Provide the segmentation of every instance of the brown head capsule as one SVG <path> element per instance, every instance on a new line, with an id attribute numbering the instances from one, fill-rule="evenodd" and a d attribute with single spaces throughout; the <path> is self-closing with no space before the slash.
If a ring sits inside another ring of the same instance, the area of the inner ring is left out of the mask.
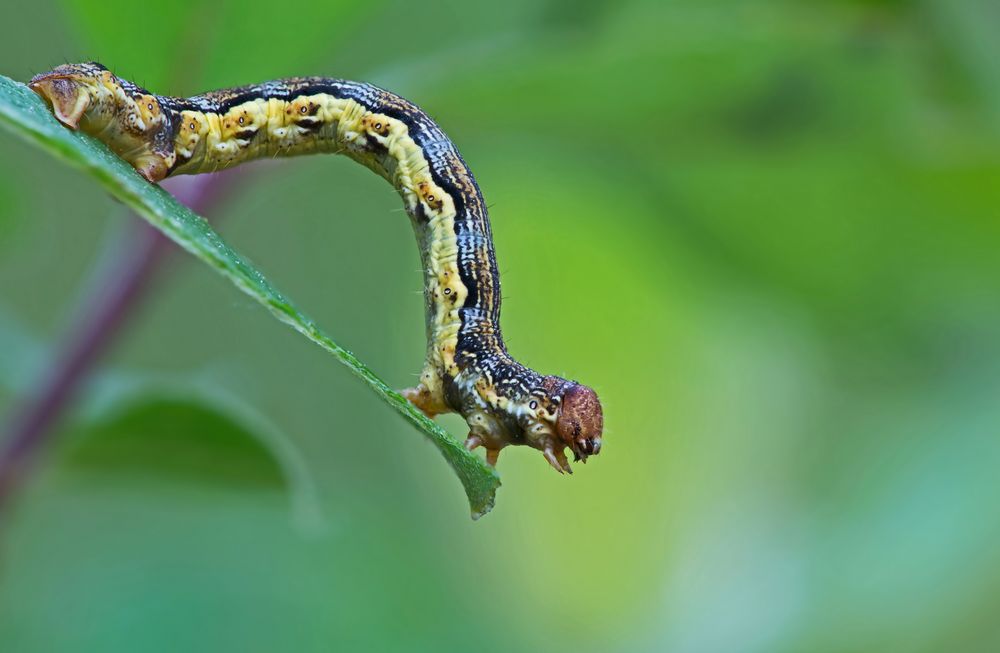
<path id="1" fill-rule="evenodd" d="M 555 426 L 557 434 L 561 441 L 574 452 L 575 459 L 585 461 L 588 456 L 598 454 L 601 448 L 603 427 L 603 414 L 600 402 L 595 391 L 586 386 L 573 383 L 563 394 Z"/>

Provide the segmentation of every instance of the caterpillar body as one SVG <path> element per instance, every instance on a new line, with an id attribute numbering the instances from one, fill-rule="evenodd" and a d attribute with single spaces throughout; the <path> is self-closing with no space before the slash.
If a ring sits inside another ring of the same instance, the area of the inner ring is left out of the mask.
<path id="1" fill-rule="evenodd" d="M 558 472 L 571 472 L 566 447 L 581 461 L 601 451 L 603 410 L 593 389 L 556 376 L 544 376 L 516 361 L 508 352 L 500 330 L 500 284 L 487 210 L 475 178 L 453 144 L 435 123 L 415 105 L 397 95 L 368 84 L 321 77 L 290 78 L 181 98 L 156 95 L 116 76 L 98 63 L 65 64 L 32 79 L 29 86 L 48 102 L 59 122 L 97 137 L 153 184 L 171 175 L 207 173 L 258 158 L 316 153 L 344 153 L 389 181 L 398 190 L 417 236 L 423 266 L 427 338 L 426 358 L 418 385 L 402 393 L 429 417 L 448 412 L 459 412 L 469 425 L 467 448 L 485 447 L 488 463 L 495 465 L 500 451 L 509 444 L 536 447 Z"/>

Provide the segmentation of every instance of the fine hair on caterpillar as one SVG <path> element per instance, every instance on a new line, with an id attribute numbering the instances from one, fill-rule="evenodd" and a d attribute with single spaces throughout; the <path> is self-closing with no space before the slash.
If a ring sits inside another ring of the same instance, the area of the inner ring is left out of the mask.
<path id="1" fill-rule="evenodd" d="M 32 79 L 29 86 L 49 104 L 60 123 L 95 136 L 153 184 L 171 175 L 208 173 L 258 158 L 317 153 L 343 153 L 387 179 L 398 192 L 417 236 L 423 270 L 427 351 L 419 383 L 402 393 L 429 417 L 450 412 L 460 413 L 469 426 L 467 448 L 485 447 L 487 461 L 494 466 L 502 448 L 524 444 L 539 450 L 556 471 L 572 472 L 565 450 L 582 462 L 601 451 L 604 415 L 597 394 L 587 386 L 556 376 L 544 376 L 515 360 L 508 352 L 500 328 L 500 285 L 488 213 L 476 180 L 452 142 L 422 110 L 402 97 L 368 84 L 323 77 L 297 77 L 211 92 L 183 99 L 157 95 L 116 76 L 98 63 L 66 64 Z"/>

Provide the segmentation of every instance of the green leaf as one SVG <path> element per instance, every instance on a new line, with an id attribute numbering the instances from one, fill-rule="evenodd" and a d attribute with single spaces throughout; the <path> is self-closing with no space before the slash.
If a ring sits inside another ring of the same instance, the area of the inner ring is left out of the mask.
<path id="1" fill-rule="evenodd" d="M 67 462 L 83 468 L 100 470 L 102 476 L 113 474 L 186 478 L 208 483 L 269 487 L 285 486 L 285 477 L 275 456 L 242 424 L 196 398 L 153 395 L 137 396 L 133 401 L 120 403 L 100 418 L 80 429 L 85 435 L 74 438 L 67 454 Z"/>
<path id="2" fill-rule="evenodd" d="M 323 531 L 323 519 L 316 489 L 304 459 L 291 440 L 249 406 L 237 398 L 208 387 L 138 381 L 122 389 L 102 408 L 91 402 L 89 418 L 79 428 L 80 436 L 73 439 L 63 462 L 77 469 L 97 472 L 104 481 L 114 476 L 164 480 L 178 479 L 185 483 L 253 489 L 282 488 L 289 497 L 293 521 L 306 532 Z"/>
<path id="3" fill-rule="evenodd" d="M 319 533 L 326 527 L 310 466 L 292 438 L 247 402 L 204 375 L 188 373 L 176 378 L 103 366 L 91 376 L 82 395 L 78 397 L 68 430 L 81 436 L 70 439 L 68 463 L 100 469 L 102 477 L 133 472 L 140 477 L 180 478 L 215 484 L 280 485 L 289 497 L 292 521 L 305 533 Z M 12 355 L 0 357 L 0 398 L 8 390 L 14 398 L 28 391 L 52 353 L 46 354 L 43 345 L 0 304 L 0 350 Z"/>
<path id="4" fill-rule="evenodd" d="M 424 433 L 441 452 L 463 484 L 470 503 L 473 519 L 480 517 L 492 508 L 500 482 L 496 472 L 394 391 L 351 353 L 337 344 L 266 280 L 262 273 L 225 243 L 206 221 L 183 206 L 161 188 L 147 183 L 126 163 L 93 138 L 67 129 L 54 118 L 42 100 L 26 86 L 0 75 L 0 122 L 12 131 L 50 153 L 84 170 L 113 195 L 182 247 L 223 275 L 242 291 L 269 309 L 274 316 L 323 348 L 344 364 L 372 389 L 378 396 Z"/>

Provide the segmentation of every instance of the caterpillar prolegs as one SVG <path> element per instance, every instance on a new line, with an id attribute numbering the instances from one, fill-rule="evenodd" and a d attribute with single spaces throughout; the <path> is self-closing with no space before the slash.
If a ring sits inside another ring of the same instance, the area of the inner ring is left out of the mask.
<path id="1" fill-rule="evenodd" d="M 603 423 L 602 407 L 593 389 L 556 376 L 544 376 L 516 361 L 507 351 L 500 329 L 500 284 L 487 209 L 475 179 L 452 142 L 424 112 L 405 99 L 369 84 L 319 77 L 285 79 L 182 98 L 155 95 L 94 63 L 63 65 L 32 79 L 29 86 L 50 104 L 56 117 L 65 125 L 95 136 L 152 183 L 173 175 L 211 172 L 257 158 L 327 152 L 345 154 L 387 179 L 399 191 L 417 236 L 423 268 L 428 346 L 419 385 L 402 393 L 430 417 L 447 412 L 459 412 L 469 425 L 467 448 L 485 447 L 487 461 L 494 466 L 501 450 L 508 445 L 527 445 L 540 450 L 556 471 L 571 472 L 566 447 L 581 461 L 601 450 Z"/>

